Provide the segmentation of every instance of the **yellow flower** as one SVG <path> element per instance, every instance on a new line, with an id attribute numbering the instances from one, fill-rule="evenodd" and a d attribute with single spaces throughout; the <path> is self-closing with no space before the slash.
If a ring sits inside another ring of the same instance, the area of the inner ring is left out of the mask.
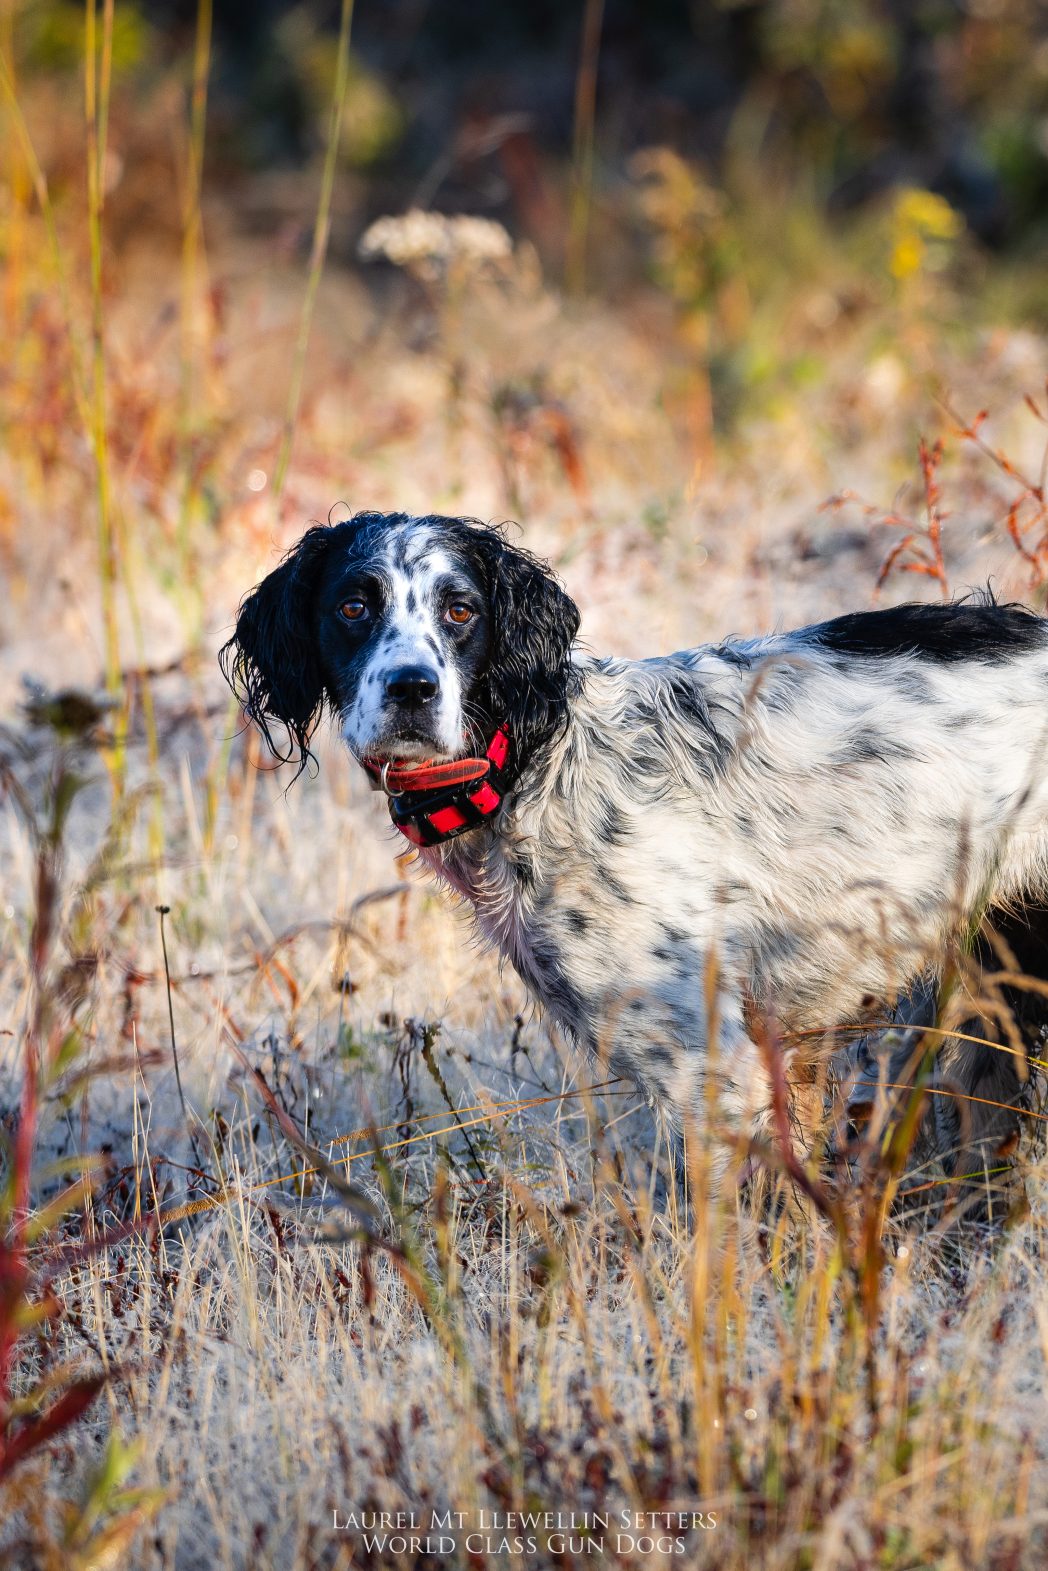
<path id="1" fill-rule="evenodd" d="M 923 241 L 919 235 L 911 231 L 898 237 L 894 243 L 890 263 L 890 269 L 893 276 L 900 280 L 911 276 L 919 271 L 926 249 Z"/>
<path id="2" fill-rule="evenodd" d="M 920 188 L 904 188 L 896 196 L 894 218 L 896 226 L 901 229 L 910 229 L 931 239 L 949 240 L 957 238 L 963 230 L 963 220 L 944 198 L 937 194 Z"/>
<path id="3" fill-rule="evenodd" d="M 947 263 L 950 243 L 957 240 L 963 232 L 964 223 L 962 218 L 942 196 L 920 188 L 902 188 L 896 195 L 891 215 L 892 249 L 889 266 L 893 276 L 900 281 L 911 277 L 924 268 L 938 272 Z"/>

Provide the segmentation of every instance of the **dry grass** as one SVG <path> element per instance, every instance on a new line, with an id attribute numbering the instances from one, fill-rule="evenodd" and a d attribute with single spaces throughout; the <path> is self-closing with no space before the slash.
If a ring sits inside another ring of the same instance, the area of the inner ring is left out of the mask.
<path id="1" fill-rule="evenodd" d="M 46 1164 L 102 1151 L 104 1166 L 28 1246 L 25 1282 L 0 1281 L 0 1311 L 20 1309 L 9 1394 L 43 1410 L 74 1379 L 106 1377 L 93 1403 L 0 1479 L 0 1560 L 13 1566 L 273 1567 L 506 1563 L 502 1537 L 537 1538 L 515 1563 L 582 1565 L 593 1553 L 526 1528 L 485 1530 L 481 1511 L 609 1512 L 600 1559 L 622 1565 L 1031 1568 L 1044 1564 L 1048 1449 L 1044 1173 L 1021 1153 L 1029 1206 L 993 1228 L 934 1232 L 885 1220 L 878 1192 L 841 1233 L 791 1224 L 769 1233 L 703 1205 L 699 1159 L 694 1230 L 678 1209 L 647 1113 L 626 1085 L 580 1095 L 601 1074 L 552 1040 L 513 978 L 471 947 L 466 926 L 397 859 L 382 809 L 332 745 L 290 795 L 237 725 L 212 661 L 239 596 L 310 519 L 339 504 L 524 516 L 527 544 L 552 555 L 582 606 L 590 644 L 635 655 L 865 604 L 902 518 L 915 520 L 909 559 L 1022 594 L 1041 579 L 1038 424 L 1021 399 L 1043 370 L 1043 343 L 1004 329 L 957 343 L 934 337 L 916 304 L 896 301 L 828 337 L 798 284 L 790 332 L 819 340 L 822 380 L 731 440 L 713 440 L 707 379 L 694 365 L 694 306 L 647 289 L 616 306 L 562 300 L 523 248 L 496 265 L 460 254 L 395 273 L 327 272 L 316 293 L 293 446 L 285 423 L 307 279 L 294 247 L 248 237 L 225 205 L 198 208 L 200 126 L 161 104 L 143 124 L 116 103 L 109 142 L 138 151 L 111 189 L 98 145 L 90 203 L 61 185 L 64 153 L 46 90 L 18 90 L 18 115 L 56 189 L 45 200 L 18 136 L 4 138 L 7 362 L 0 371 L 0 544 L 9 586 L 1 632 L 0 1118 L 16 1175 L 26 1050 L 43 1060 L 30 1216 L 64 1181 Z M 332 1521 L 368 1511 L 471 1512 L 452 1550 L 374 1550 Z M 16 711 L 23 671 L 54 687 L 103 685 L 121 699 L 71 741 L 81 717 Z M 932 371 L 964 412 L 992 406 L 1013 472 L 986 465 L 927 396 Z M 173 142 L 183 163 L 182 260 L 149 186 Z M 717 1527 L 628 1529 L 619 1513 L 712 1512 Z M 919 428 L 949 439 L 931 496 L 913 462 Z M 314 184 L 298 195 L 284 233 L 323 231 Z M 157 1229 L 149 1217 L 221 1188 L 223 1203 Z M 877 506 L 819 509 L 847 489 Z M 302 1142 L 352 1166 L 326 1175 Z M 329 1141 L 362 1127 L 385 1132 L 332 1148 Z M 167 906 L 168 981 L 156 906 Z M 190 1124 L 176 1083 L 172 1022 Z M 32 1433 L 15 1407 L 6 1433 Z"/>

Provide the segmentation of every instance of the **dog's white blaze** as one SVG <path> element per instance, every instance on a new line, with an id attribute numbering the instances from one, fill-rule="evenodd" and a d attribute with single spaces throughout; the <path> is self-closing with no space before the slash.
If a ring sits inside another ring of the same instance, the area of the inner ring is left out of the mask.
<path id="1" fill-rule="evenodd" d="M 391 673 L 402 667 L 419 666 L 434 670 L 440 687 L 430 706 L 428 717 L 436 746 L 415 742 L 398 742 L 397 755 L 423 757 L 440 750 L 452 755 L 461 752 L 466 741 L 460 676 L 453 661 L 446 659 L 440 625 L 439 586 L 453 570 L 451 559 L 434 543 L 432 533 L 413 522 L 391 531 L 384 553 L 375 563 L 389 584 L 389 597 L 376 650 L 367 663 L 366 674 L 342 720 L 342 737 L 357 756 L 380 744 L 394 711 L 385 698 L 386 683 Z"/>

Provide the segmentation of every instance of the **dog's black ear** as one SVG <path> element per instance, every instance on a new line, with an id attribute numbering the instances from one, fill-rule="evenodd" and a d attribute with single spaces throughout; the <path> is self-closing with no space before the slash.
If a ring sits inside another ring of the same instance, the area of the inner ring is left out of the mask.
<path id="1" fill-rule="evenodd" d="M 495 723 L 506 722 L 521 756 L 531 754 L 557 733 L 566 720 L 569 700 L 578 683 L 570 658 L 580 619 L 576 605 L 557 582 L 546 563 L 507 542 L 497 530 L 484 528 L 472 531 L 484 562 L 489 588 L 492 640 L 487 668 L 481 680 L 481 700 Z"/>
<path id="2" fill-rule="evenodd" d="M 280 565 L 241 602 L 234 634 L 218 655 L 223 672 L 245 711 L 259 727 L 272 753 L 283 762 L 298 761 L 301 770 L 312 756 L 307 743 L 323 709 L 325 693 L 318 662 L 312 615 L 312 601 L 318 570 L 330 545 L 332 527 L 318 526 L 309 529 Z M 288 736 L 282 747 L 270 731 L 273 721 L 282 724 Z"/>

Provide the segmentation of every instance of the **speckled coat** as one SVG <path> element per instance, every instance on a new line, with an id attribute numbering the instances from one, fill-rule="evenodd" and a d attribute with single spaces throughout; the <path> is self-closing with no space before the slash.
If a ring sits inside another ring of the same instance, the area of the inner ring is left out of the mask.
<path id="1" fill-rule="evenodd" d="M 746 1025 L 747 1005 L 770 1011 L 785 1030 L 825 1030 L 903 992 L 938 959 L 973 907 L 1043 889 L 1048 861 L 1048 648 L 1037 645 L 994 658 L 935 660 L 925 652 L 897 650 L 879 656 L 828 647 L 809 631 L 636 662 L 587 660 L 566 730 L 541 768 L 527 772 L 497 827 L 422 853 L 424 859 L 474 906 L 480 931 L 505 955 L 554 1017 L 587 1047 L 636 1080 L 677 1127 L 702 1109 L 708 1060 L 711 983 L 716 975 L 717 1059 L 727 1110 L 751 1118 L 766 1101 L 763 1067 Z"/>
<path id="2" fill-rule="evenodd" d="M 578 614 L 545 565 L 507 543 L 502 533 L 458 519 L 368 514 L 331 529 L 314 529 L 243 605 L 227 654 L 227 673 L 261 727 L 282 720 L 306 757 L 309 736 L 326 702 L 338 713 L 347 743 L 356 756 L 455 757 L 508 721 L 523 767 L 496 819 L 419 855 L 474 908 L 478 929 L 518 971 L 533 994 L 582 1046 L 633 1079 L 678 1132 L 705 1115 L 712 1071 L 722 1113 L 737 1130 L 754 1126 L 768 1102 L 768 1084 L 750 1024 L 763 1013 L 786 1032 L 827 1032 L 934 979 L 950 942 L 986 908 L 1041 897 L 1048 891 L 1048 624 L 1028 611 L 983 600 L 849 615 L 808 629 L 637 661 L 583 658 L 574 647 Z"/>

